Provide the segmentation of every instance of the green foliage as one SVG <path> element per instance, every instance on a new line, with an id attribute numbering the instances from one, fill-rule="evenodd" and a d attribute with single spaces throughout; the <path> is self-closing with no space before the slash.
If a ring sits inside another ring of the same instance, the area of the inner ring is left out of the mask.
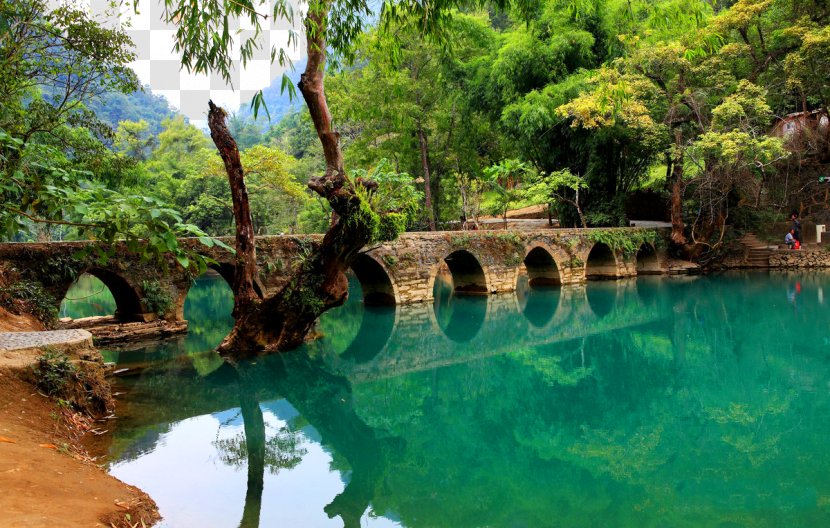
<path id="1" fill-rule="evenodd" d="M 580 192 L 588 188 L 587 182 L 580 176 L 572 174 L 568 168 L 548 174 L 541 173 L 535 175 L 531 180 L 529 185 L 523 190 L 523 196 L 529 204 L 556 206 L 560 212 L 560 223 L 562 223 L 562 214 L 563 206 L 573 205 L 580 217 L 581 227 L 585 227 L 586 221 L 582 214 Z"/>
<path id="2" fill-rule="evenodd" d="M 84 106 L 100 94 L 110 91 L 130 93 L 138 88 L 137 78 L 128 65 L 135 58 L 126 31 L 102 27 L 85 11 L 71 3 L 51 10 L 43 0 L 23 0 L 19 2 L 0 2 L 0 20 L 5 21 L 8 30 L 0 41 L 0 134 L 0 238 L 24 241 L 33 235 L 47 240 L 53 236 L 107 241 L 124 240 L 130 248 L 159 260 L 171 252 L 181 263 L 194 258 L 196 267 L 201 267 L 199 257 L 190 257 L 176 243 L 177 236 L 203 236 L 205 232 L 183 222 L 180 214 L 144 192 L 132 194 L 117 188 L 140 177 L 134 159 L 109 151 L 107 144 L 113 140 L 112 130 Z M 139 157 L 146 154 L 146 127 L 140 123 L 122 130 L 119 140 L 126 150 Z M 102 261 L 112 254 L 102 248 L 97 255 Z"/>
<path id="3" fill-rule="evenodd" d="M 406 230 L 408 222 L 407 214 L 390 212 L 385 214 L 380 217 L 380 222 L 378 228 L 378 233 L 377 238 L 381 241 L 388 241 L 395 240 L 398 236 L 398 235 Z"/>
<path id="4" fill-rule="evenodd" d="M 155 145 L 157 138 L 151 133 L 149 124 L 143 119 L 137 122 L 129 121 L 123 121 L 119 122 L 117 127 L 114 146 L 116 150 L 131 158 L 141 161 L 146 161 Z"/>
<path id="5" fill-rule="evenodd" d="M 154 313 L 159 316 L 163 316 L 169 312 L 174 306 L 174 302 L 169 290 L 163 287 L 158 280 L 144 280 L 142 284 L 143 295 L 142 299 L 144 307 L 151 313 Z"/>
<path id="6" fill-rule="evenodd" d="M 19 314 L 23 313 L 33 315 L 47 327 L 53 326 L 57 319 L 59 302 L 50 294 L 44 290 L 43 285 L 39 282 L 27 280 L 22 280 L 5 287 L 0 288 L 0 305 L 12 312 Z"/>
<path id="7" fill-rule="evenodd" d="M 350 230 L 354 233 L 359 233 L 361 237 L 371 243 L 379 240 L 380 226 L 380 217 L 371 207 L 368 193 L 364 192 L 362 197 L 358 194 L 360 198 L 357 204 L 353 209 L 347 220 Z"/>
<path id="8" fill-rule="evenodd" d="M 368 231 L 370 243 L 393 240 L 413 222 L 420 212 L 420 201 L 424 194 L 416 190 L 412 178 L 408 174 L 395 172 L 387 159 L 383 159 L 370 170 L 352 170 L 351 177 L 355 183 L 355 191 L 360 201 L 357 211 L 350 220 L 354 226 L 360 226 Z"/>
<path id="9" fill-rule="evenodd" d="M 386 254 L 387 255 L 383 255 L 382 259 L 388 268 L 392 269 L 396 268 L 397 264 L 398 264 L 398 260 L 394 255 Z"/>
<path id="10" fill-rule="evenodd" d="M 656 232 L 652 230 L 638 229 L 593 229 L 586 232 L 585 237 L 593 243 L 603 243 L 615 251 L 621 251 L 628 255 L 635 254 L 643 244 L 648 244 L 655 245 L 657 237 Z"/>
<path id="11" fill-rule="evenodd" d="M 523 258 L 519 253 L 513 252 L 514 253 L 509 253 L 505 255 L 504 260 L 504 265 L 509 267 L 518 266 L 522 262 Z"/>
<path id="12" fill-rule="evenodd" d="M 717 178 L 722 181 L 729 181 L 736 176 L 749 171 L 759 178 L 764 177 L 764 168 L 787 156 L 783 139 L 766 135 L 773 113 L 766 100 L 766 91 L 749 81 L 741 80 L 734 93 L 724 98 L 723 102 L 712 110 L 712 129 L 700 135 L 690 150 L 691 165 L 689 169 L 691 174 L 700 173 L 706 175 L 717 174 Z"/>
<path id="13" fill-rule="evenodd" d="M 504 233 L 494 233 L 496 234 L 486 233 L 485 237 L 489 238 L 491 237 L 510 245 L 517 249 L 524 249 L 524 243 L 521 236 L 517 233 L 513 232 L 508 232 Z"/>
<path id="14" fill-rule="evenodd" d="M 474 238 L 470 235 L 455 235 L 450 238 L 450 242 L 453 247 L 464 248 L 469 247 L 471 242 Z"/>
<path id="15" fill-rule="evenodd" d="M 287 287 L 288 294 L 285 297 L 285 303 L 298 313 L 311 313 L 318 314 L 323 311 L 324 303 L 315 290 L 323 279 L 313 274 L 304 274 L 302 278 L 306 281 L 301 283 L 296 278 L 291 281 Z M 310 266 L 310 262 L 306 260 L 300 266 Z"/>
<path id="16" fill-rule="evenodd" d="M 494 213 L 501 215 L 506 223 L 507 210 L 524 196 L 520 185 L 534 174 L 533 167 L 517 159 L 507 159 L 492 165 L 484 170 L 484 175 L 488 184 L 495 192 Z"/>
<path id="17" fill-rule="evenodd" d="M 50 347 L 46 347 L 37 359 L 37 364 L 33 368 L 37 387 L 46 394 L 52 396 L 58 396 L 64 394 L 67 383 L 75 379 L 77 375 L 77 369 L 74 364 L 70 362 L 69 357 L 65 354 Z"/>
<path id="18" fill-rule="evenodd" d="M 567 267 L 574 269 L 579 269 L 584 268 L 585 263 L 582 259 L 576 256 L 572 256 L 566 263 Z"/>
<path id="19" fill-rule="evenodd" d="M 55 254 L 42 261 L 34 258 L 31 266 L 35 276 L 46 286 L 60 285 L 77 279 L 81 270 L 85 264 L 81 261 L 72 255 L 67 255 Z"/>

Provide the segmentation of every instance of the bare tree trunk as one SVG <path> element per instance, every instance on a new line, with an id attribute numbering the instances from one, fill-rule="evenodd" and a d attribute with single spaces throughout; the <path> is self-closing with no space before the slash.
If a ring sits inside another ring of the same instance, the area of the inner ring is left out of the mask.
<path id="1" fill-rule="evenodd" d="M 425 198 L 425 207 L 427 211 L 427 217 L 431 232 L 436 230 L 431 194 L 431 187 L 430 170 L 427 139 L 420 120 L 420 118 L 417 123 L 417 130 L 420 146 L 421 158 L 424 174 Z"/>
<path id="2" fill-rule="evenodd" d="M 462 207 L 461 230 L 467 230 L 468 214 L 468 209 L 466 187 L 462 180 L 459 177 L 459 188 L 462 200 Z"/>
<path id="3" fill-rule="evenodd" d="M 580 206 L 579 191 L 578 185 L 575 191 L 575 195 L 574 206 L 575 206 L 583 228 L 587 228 L 587 224 L 582 210 Z"/>
<path id="4" fill-rule="evenodd" d="M 683 195 L 683 155 L 681 134 L 679 130 L 675 130 L 675 146 L 677 149 L 677 157 L 673 160 L 672 177 L 671 210 L 671 219 L 672 227 L 671 238 L 674 243 L 678 245 L 685 245 L 687 241 L 684 231 L 685 227 L 683 220 L 682 195 Z"/>
<path id="5" fill-rule="evenodd" d="M 256 258 L 255 237 L 244 174 L 237 145 L 225 123 L 226 113 L 209 100 L 209 109 L 208 120 L 212 138 L 224 163 L 230 186 L 236 229 L 236 262 L 232 287 L 235 301 L 233 312 L 234 318 L 246 311 L 250 305 L 258 299 L 254 287 L 254 281 L 257 271 Z"/>
<path id="6" fill-rule="evenodd" d="M 371 240 L 372 227 L 360 213 L 361 201 L 345 173 L 338 132 L 334 129 L 324 90 L 324 69 L 326 58 L 326 26 L 330 2 L 324 1 L 311 7 L 305 19 L 307 39 L 308 62 L 300 81 L 299 86 L 322 146 L 326 164 L 325 172 L 322 176 L 310 178 L 308 186 L 328 202 L 336 216 L 323 240 L 306 259 L 297 265 L 290 280 L 277 294 L 237 308 L 235 327 L 219 348 L 220 353 L 234 360 L 270 352 L 289 350 L 299 346 L 313 326 L 318 316 L 330 308 L 341 305 L 348 296 L 348 283 L 345 273 L 361 248 Z M 225 127 L 223 116 L 209 121 L 213 135 L 213 127 Z M 238 215 L 235 203 L 236 224 L 247 222 L 241 209 Z M 226 164 L 230 178 L 235 177 L 235 164 Z M 243 262 L 253 262 L 251 276 L 255 273 L 255 261 L 246 257 Z M 247 195 L 240 195 L 240 199 L 247 201 Z M 253 244 L 252 232 L 249 240 Z"/>

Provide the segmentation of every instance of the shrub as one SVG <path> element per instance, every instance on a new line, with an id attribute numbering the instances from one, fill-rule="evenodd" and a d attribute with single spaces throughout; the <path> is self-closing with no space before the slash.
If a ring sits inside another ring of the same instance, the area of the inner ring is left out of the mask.
<path id="1" fill-rule="evenodd" d="M 109 384 L 104 377 L 104 372 L 100 361 L 85 359 L 72 363 L 67 355 L 50 347 L 46 347 L 31 370 L 32 382 L 44 393 L 57 399 L 57 404 L 94 416 L 109 413 L 114 406 L 114 402 Z"/>
<path id="2" fill-rule="evenodd" d="M 142 281 L 142 289 L 144 293 L 144 297 L 143 301 L 146 309 L 151 312 L 156 314 L 162 316 L 171 310 L 173 306 L 173 300 L 168 290 L 162 287 L 158 280 Z"/>
<path id="3" fill-rule="evenodd" d="M 59 396 L 64 394 L 67 383 L 76 377 L 77 373 L 77 369 L 69 360 L 68 356 L 54 349 L 48 347 L 43 350 L 43 354 L 37 358 L 37 367 L 34 367 L 35 381 L 38 388 L 45 393 L 51 396 Z"/>
<path id="4" fill-rule="evenodd" d="M 57 319 L 58 311 L 57 306 L 59 304 L 53 296 L 44 290 L 43 286 L 37 282 L 26 280 L 22 280 L 7 287 L 0 288 L 0 305 L 17 314 L 26 313 L 34 316 L 48 327 L 52 327 Z"/>

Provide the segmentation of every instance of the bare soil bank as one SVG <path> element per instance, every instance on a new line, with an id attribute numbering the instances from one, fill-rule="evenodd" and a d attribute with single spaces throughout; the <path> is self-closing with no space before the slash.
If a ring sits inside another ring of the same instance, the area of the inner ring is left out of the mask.
<path id="1" fill-rule="evenodd" d="M 0 480 L 2 487 L 0 494 L 0 509 L 3 527 L 117 527 L 152 526 L 159 518 L 155 503 L 144 492 L 109 475 L 95 463 L 84 448 L 84 437 L 94 437 L 90 430 L 102 425 L 61 406 L 53 399 L 40 394 L 33 385 L 21 379 L 21 371 L 0 365 Z"/>

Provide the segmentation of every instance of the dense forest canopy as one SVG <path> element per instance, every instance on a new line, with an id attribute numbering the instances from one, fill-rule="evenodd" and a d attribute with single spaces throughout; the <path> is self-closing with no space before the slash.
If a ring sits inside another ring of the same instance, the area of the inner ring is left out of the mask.
<path id="1" fill-rule="evenodd" d="M 550 205 L 563 225 L 581 225 L 577 204 L 587 225 L 625 225 L 631 211 L 666 220 L 671 203 L 677 243 L 717 240 L 726 222 L 748 227 L 800 208 L 819 215 L 826 195 L 818 180 L 828 159 L 826 116 L 828 96 L 828 6 L 824 1 L 780 0 L 724 2 L 688 0 L 630 1 L 550 0 L 522 10 L 492 6 L 455 13 L 442 27 L 442 38 L 424 38 L 419 27 L 405 19 L 391 19 L 391 28 L 370 27 L 350 37 L 344 58 L 330 68 L 327 89 L 348 168 L 370 170 L 382 162 L 419 180 L 426 202 L 415 228 L 427 228 L 535 203 Z M 30 16 L 73 31 L 80 37 L 44 41 L 40 30 L 11 23 L 2 42 L 3 68 L 2 120 L 4 193 L 23 209 L 4 207 L 4 236 L 16 239 L 89 236 L 83 224 L 95 225 L 104 213 L 83 211 L 47 189 L 65 190 L 79 180 L 101 185 L 79 188 L 78 193 L 147 194 L 170 206 L 163 209 L 215 236 L 233 233 L 231 203 L 219 161 L 205 133 L 175 115 L 159 99 L 140 90 L 130 69 L 127 36 L 99 28 L 81 13 L 67 8 L 48 13 L 40 2 L 4 2 L 1 20 L 12 21 L 28 6 Z M 246 111 L 230 116 L 229 127 L 252 168 L 250 178 L 253 217 L 259 234 L 325 230 L 330 212 L 328 205 L 302 189 L 309 178 L 323 169 L 322 152 L 305 107 L 278 99 L 274 85 L 265 101 L 281 119 L 273 126 Z M 796 112 L 805 113 L 795 133 L 772 134 L 777 122 Z M 525 168 L 505 178 L 504 168 L 511 164 Z M 31 187 L 21 186 L 14 173 L 32 178 Z M 38 225 L 37 219 L 72 223 Z M 95 61 L 96 54 L 106 53 L 107 61 Z M 644 196 L 652 206 L 643 211 Z"/>

